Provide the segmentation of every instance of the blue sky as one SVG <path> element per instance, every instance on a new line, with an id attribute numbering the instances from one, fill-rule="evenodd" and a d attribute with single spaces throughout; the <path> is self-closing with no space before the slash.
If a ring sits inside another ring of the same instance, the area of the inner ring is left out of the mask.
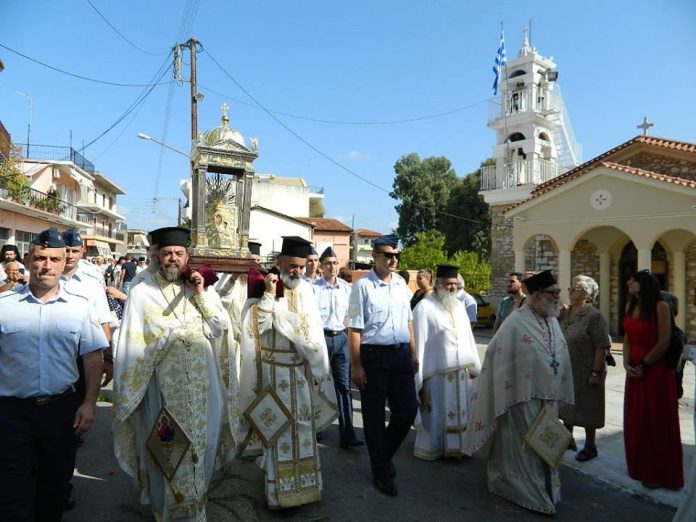
<path id="1" fill-rule="evenodd" d="M 74 74 L 116 83 L 149 84 L 171 47 L 195 35 L 206 51 L 198 56 L 198 88 L 206 97 L 199 105 L 199 130 L 207 130 L 219 124 L 221 103 L 231 104 L 230 124 L 246 137 L 258 136 L 261 154 L 254 165 L 257 173 L 304 177 L 310 185 L 325 187 L 327 214 L 359 227 L 387 231 L 396 224 L 395 202 L 388 194 L 361 181 L 313 150 L 267 114 L 214 64 L 213 57 L 242 87 L 302 139 L 338 163 L 390 191 L 394 164 L 404 153 L 447 156 L 460 176 L 472 171 L 491 153 L 495 134 L 485 126 L 501 20 L 505 26 L 508 59 L 515 56 L 521 44 L 523 27 L 532 19 L 532 46 L 556 61 L 566 106 L 586 160 L 635 136 L 644 115 L 655 123 L 651 135 L 696 142 L 696 106 L 692 94 L 696 80 L 693 52 L 696 47 L 696 2 L 689 0 L 554 1 L 500 2 L 357 0 L 350 2 L 313 1 L 161 0 L 89 0 L 130 43 L 124 40 L 99 16 L 88 0 L 1 0 L 0 5 L 0 44 Z M 155 86 L 143 104 L 83 153 L 105 174 L 128 191 L 118 202 L 131 228 L 151 228 L 175 223 L 179 180 L 188 174 L 187 159 L 135 136 L 141 131 L 184 151 L 190 150 L 189 84 Z M 32 96 L 32 143 L 67 146 L 70 142 L 78 150 L 110 127 L 142 92 L 143 88 L 109 86 L 65 76 L 0 48 L 5 70 L 0 76 L 0 118 L 16 142 L 25 142 L 30 105 L 17 91 Z M 446 116 L 417 119 L 447 112 Z"/>

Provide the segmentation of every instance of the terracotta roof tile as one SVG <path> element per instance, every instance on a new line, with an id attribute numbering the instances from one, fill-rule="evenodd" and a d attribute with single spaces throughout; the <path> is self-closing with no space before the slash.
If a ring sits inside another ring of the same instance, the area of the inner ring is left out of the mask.
<path id="1" fill-rule="evenodd" d="M 318 218 L 296 217 L 299 220 L 315 227 L 314 231 L 339 232 L 352 232 L 352 228 L 333 218 Z"/>
<path id="2" fill-rule="evenodd" d="M 383 235 L 382 233 L 367 229 L 356 229 L 355 232 L 357 234 L 364 237 L 380 237 Z"/>

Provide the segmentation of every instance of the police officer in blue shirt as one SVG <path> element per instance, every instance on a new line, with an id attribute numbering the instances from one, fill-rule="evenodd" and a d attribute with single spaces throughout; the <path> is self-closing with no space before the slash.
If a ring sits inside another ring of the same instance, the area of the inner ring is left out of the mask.
<path id="1" fill-rule="evenodd" d="M 408 433 L 417 413 L 418 404 L 415 390 L 414 377 L 419 365 L 416 353 L 410 305 L 410 292 L 403 278 L 396 273 L 399 257 L 398 238 L 393 235 L 379 237 L 373 244 L 374 267 L 372 271 L 354 283 L 350 298 L 348 318 L 349 342 L 352 359 L 351 378 L 361 391 L 361 402 L 365 435 L 375 484 L 378 490 L 390 496 L 397 496 L 397 490 L 394 481 L 396 472 L 391 459 Z M 390 416 L 389 425 L 385 427 L 385 401 L 389 400 Z"/>
<path id="2" fill-rule="evenodd" d="M 30 283 L 20 290 L 4 293 L 0 298 L 0 513 L 5 521 L 61 521 L 68 476 L 66 472 L 76 441 L 75 432 L 82 433 L 90 429 L 95 420 L 96 404 L 103 364 L 101 350 L 108 345 L 101 329 L 90 321 L 89 303 L 85 297 L 67 292 L 60 281 L 65 265 L 65 244 L 60 233 L 53 227 L 37 235 L 30 247 Z M 73 385 L 78 377 L 76 358 L 79 354 L 84 359 L 87 386 L 84 401 L 78 398 Z"/>
<path id="3" fill-rule="evenodd" d="M 356 438 L 352 420 L 352 404 L 350 374 L 350 362 L 345 327 L 351 288 L 348 283 L 337 277 L 339 265 L 336 255 L 332 248 L 328 246 L 319 257 L 319 262 L 324 274 L 314 282 L 314 290 L 318 302 L 324 330 L 324 334 L 337 397 L 337 402 L 339 414 L 339 446 L 344 449 L 364 445 L 363 441 Z"/>

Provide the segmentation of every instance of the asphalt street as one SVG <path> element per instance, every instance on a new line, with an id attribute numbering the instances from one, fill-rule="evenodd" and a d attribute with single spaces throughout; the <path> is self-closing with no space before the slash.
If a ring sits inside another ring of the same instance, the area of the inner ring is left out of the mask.
<path id="1" fill-rule="evenodd" d="M 427 463 L 411 456 L 416 432 L 411 431 L 396 457 L 398 497 L 382 496 L 372 485 L 366 447 L 344 450 L 338 448 L 338 425 L 324 432 L 320 446 L 324 487 L 321 502 L 284 511 L 269 511 L 266 507 L 262 473 L 252 460 L 237 460 L 225 476 L 219 479 L 209 493 L 207 515 L 208 521 L 263 521 L 276 520 L 311 521 L 363 521 L 384 520 L 417 521 L 481 520 L 519 522 L 549 518 L 526 510 L 488 492 L 486 482 L 486 461 L 482 454 L 466 459 L 450 459 Z M 103 401 L 99 406 L 96 426 L 87 435 L 78 456 L 75 480 L 76 509 L 65 514 L 64 521 L 135 522 L 153 520 L 148 506 L 141 505 L 130 478 L 120 469 L 114 457 L 111 430 L 111 404 Z M 562 498 L 555 519 L 565 521 L 670 521 L 674 513 L 674 508 L 608 483 L 601 473 L 581 473 L 569 465 L 561 464 Z M 363 435 L 359 401 L 354 400 L 355 411 L 354 420 L 358 434 Z M 476 332 L 479 342 L 485 341 L 485 333 Z"/>

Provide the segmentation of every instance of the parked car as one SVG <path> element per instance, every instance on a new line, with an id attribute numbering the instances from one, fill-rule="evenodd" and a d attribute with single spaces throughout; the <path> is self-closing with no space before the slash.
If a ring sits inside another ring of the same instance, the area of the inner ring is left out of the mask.
<path id="1" fill-rule="evenodd" d="M 474 294 L 477 304 L 477 319 L 476 326 L 487 327 L 492 327 L 496 319 L 495 311 L 496 312 L 495 308 L 479 294 Z"/>

